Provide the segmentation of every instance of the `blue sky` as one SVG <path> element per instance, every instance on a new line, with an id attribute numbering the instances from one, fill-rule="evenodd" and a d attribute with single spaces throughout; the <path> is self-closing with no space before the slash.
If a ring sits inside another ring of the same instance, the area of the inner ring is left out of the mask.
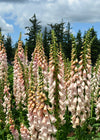
<path id="1" fill-rule="evenodd" d="M 1 27 L 3 31 L 2 33 L 6 35 L 9 33 L 10 34 L 12 38 L 13 44 L 17 41 L 19 37 L 19 33 L 22 32 L 22 38 L 23 42 L 26 36 L 24 35 L 26 31 L 25 30 L 25 26 L 29 26 L 30 25 L 29 20 L 34 14 L 35 13 L 37 17 L 38 20 L 41 21 L 42 26 L 46 26 L 49 23 L 59 23 L 63 18 L 67 23 L 68 21 L 71 23 L 72 31 L 75 34 L 75 36 L 79 29 L 83 32 L 82 33 L 87 30 L 93 26 L 95 27 L 93 28 L 97 31 L 98 37 L 99 39 L 100 37 L 100 1 L 98 0 L 54 0 L 0 0 L 0 27 Z"/>

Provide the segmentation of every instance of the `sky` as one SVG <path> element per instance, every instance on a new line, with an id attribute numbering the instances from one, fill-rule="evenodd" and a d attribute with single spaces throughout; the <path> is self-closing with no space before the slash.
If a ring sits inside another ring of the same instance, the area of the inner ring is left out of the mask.
<path id="1" fill-rule="evenodd" d="M 44 27 L 45 25 L 46 27 L 48 23 L 56 24 L 54 23 L 60 23 L 62 20 L 66 22 L 70 22 L 71 24 L 73 34 L 76 35 L 79 29 L 83 32 L 82 33 L 87 30 L 93 26 L 94 26 L 94 28 L 97 32 L 98 38 L 100 38 L 100 0 L 55 0 L 0 0 L 0 26 L 2 29 L 2 33 L 6 35 L 5 36 L 9 33 L 10 34 L 12 38 L 13 44 L 17 41 L 18 41 L 20 31 L 21 33 L 22 31 L 22 38 L 23 42 L 24 40 L 27 36 L 25 36 L 25 31 L 26 33 L 25 27 L 31 25 L 29 21 L 29 17 L 30 19 L 34 14 L 35 13 L 38 20 L 41 21 L 41 25 Z"/>

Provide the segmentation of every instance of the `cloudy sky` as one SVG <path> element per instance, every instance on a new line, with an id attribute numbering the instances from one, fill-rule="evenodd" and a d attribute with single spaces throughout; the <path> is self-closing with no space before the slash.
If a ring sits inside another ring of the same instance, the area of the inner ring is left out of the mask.
<path id="1" fill-rule="evenodd" d="M 38 20 L 42 22 L 40 23 L 44 26 L 48 24 L 46 23 L 57 23 L 61 22 L 62 19 L 67 22 L 69 21 L 71 24 L 73 33 L 75 34 L 80 28 L 82 32 L 83 32 L 93 26 L 95 26 L 94 27 L 98 34 L 99 39 L 100 37 L 100 0 L 56 0 L 0 0 L 0 27 L 1 27 L 4 34 L 6 33 L 10 33 L 12 37 L 14 44 L 18 39 L 19 34 L 20 30 L 23 34 L 23 40 L 25 37 L 24 32 L 25 34 L 25 26 L 30 25 L 29 20 L 34 14 L 35 13 L 37 17 Z"/>

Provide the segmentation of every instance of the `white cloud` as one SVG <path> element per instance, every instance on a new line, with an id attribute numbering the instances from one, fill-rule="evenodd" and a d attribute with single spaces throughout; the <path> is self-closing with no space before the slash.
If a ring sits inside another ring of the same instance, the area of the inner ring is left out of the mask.
<path id="1" fill-rule="evenodd" d="M 14 32 L 13 31 L 13 25 L 6 23 L 6 22 L 0 15 L 0 26 L 2 30 L 2 32 L 3 34 L 8 33 Z"/>
<path id="2" fill-rule="evenodd" d="M 13 19 L 15 20 L 15 24 L 19 25 L 20 27 L 20 28 L 24 29 L 25 26 L 29 25 L 29 18 L 33 16 L 34 12 L 35 13 L 37 17 L 42 23 L 42 25 L 47 25 L 47 23 L 56 23 L 62 20 L 63 19 L 72 22 L 92 22 L 90 23 L 96 22 L 100 22 L 100 1 L 98 0 L 60 0 L 24 0 L 22 4 L 22 0 L 15 0 L 15 2 L 11 0 L 2 0 L 6 2 L 1 2 L 0 5 L 0 15 L 4 17 L 7 15 L 5 14 L 10 14 Z M 10 3 L 5 3 L 8 1 Z"/>

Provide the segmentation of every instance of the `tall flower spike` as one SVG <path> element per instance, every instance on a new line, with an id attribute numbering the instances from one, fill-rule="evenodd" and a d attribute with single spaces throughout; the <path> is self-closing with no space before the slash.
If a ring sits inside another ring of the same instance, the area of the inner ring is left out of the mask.
<path id="1" fill-rule="evenodd" d="M 37 109 L 36 107 L 37 103 L 36 105 L 37 94 L 38 78 L 38 66 L 39 68 L 38 64 L 39 54 L 38 46 L 37 46 L 34 51 L 32 55 L 32 61 L 30 62 L 29 69 L 29 84 L 28 99 L 28 116 L 27 114 L 28 118 L 30 127 L 29 128 L 31 136 L 31 140 L 36 140 L 38 135 L 38 130 L 36 128 L 38 127 L 37 116 Z"/>
<path id="2" fill-rule="evenodd" d="M 4 92 L 5 84 L 5 79 L 7 79 L 7 68 L 8 70 L 7 62 L 7 58 L 6 51 L 4 45 L 2 41 L 2 39 L 1 37 L 0 44 L 0 112 L 1 116 L 0 114 L 0 119 L 4 124 L 5 122 L 4 123 L 5 117 L 4 116 L 6 105 L 7 101 L 6 103 L 7 100 L 4 99 L 7 99 Z M 3 98 L 5 102 L 4 104 L 3 102 Z M 1 35 L 1 31 L 0 33 Z M 5 105 L 5 109 L 4 107 Z"/>
<path id="3" fill-rule="evenodd" d="M 56 38 L 53 29 L 52 31 L 52 43 L 50 47 L 50 52 L 49 67 L 49 98 L 52 105 L 52 109 L 54 109 L 55 100 L 55 96 L 54 98 L 55 94 L 54 96 L 56 85 L 56 78 L 54 74 L 56 70 L 55 68 L 57 64 L 56 65 L 57 61 L 57 55 L 56 44 L 57 46 L 56 42 Z"/>
<path id="4" fill-rule="evenodd" d="M 23 74 L 22 68 L 19 62 L 17 57 L 17 53 L 15 54 L 14 69 L 14 86 L 13 84 L 14 88 L 13 86 L 14 92 L 14 94 L 17 108 L 19 108 L 19 104 L 21 101 L 23 105 L 24 104 L 26 107 L 26 100 L 25 102 L 26 98 L 25 87 L 24 83 Z"/>
<path id="5" fill-rule="evenodd" d="M 56 122 L 56 127 L 59 127 L 60 122 L 59 113 L 60 108 L 59 107 L 59 90 L 58 88 L 59 84 L 58 75 L 59 71 L 58 62 L 58 52 L 57 48 L 56 37 L 53 29 L 51 33 L 52 37 L 52 41 L 50 47 L 49 63 L 49 95 L 48 95 L 50 102 L 52 106 L 52 109 L 51 109 L 54 114 L 57 121 Z"/>
<path id="6" fill-rule="evenodd" d="M 15 54 L 14 67 L 14 82 L 13 86 L 15 99 L 17 107 L 18 109 L 19 107 L 19 103 L 24 104 L 22 105 L 26 106 L 26 94 L 28 87 L 26 79 L 25 80 L 26 74 L 26 68 L 27 68 L 25 60 L 25 56 L 24 51 L 22 47 L 21 34 L 20 32 L 20 35 L 18 43 L 18 49 Z"/>
<path id="7" fill-rule="evenodd" d="M 52 31 L 52 42 L 50 47 L 50 51 L 49 68 L 49 96 L 48 96 L 50 100 L 52 107 L 52 111 L 54 114 L 57 121 L 56 122 L 56 127 L 58 128 L 60 123 L 64 123 L 64 119 L 63 117 L 65 113 L 66 107 L 66 91 L 65 86 L 66 88 L 65 83 L 65 69 L 64 64 L 63 55 L 60 49 L 60 52 L 58 52 L 57 47 L 58 47 L 57 44 L 55 34 L 53 30 Z"/>
<path id="8" fill-rule="evenodd" d="M 80 60 L 81 59 L 79 63 L 80 67 L 79 68 L 80 74 L 80 78 L 82 78 L 81 86 L 83 91 L 82 90 L 83 94 L 84 100 L 83 103 L 84 101 L 84 107 L 83 111 L 84 111 L 83 115 L 81 115 L 81 124 L 80 122 L 81 126 L 90 115 L 90 108 L 91 92 L 91 67 L 92 69 L 91 62 L 91 46 L 92 40 L 90 40 L 90 38 L 91 28 L 87 33 L 84 40 L 83 45 L 82 49 L 83 47 L 82 55 L 80 56 Z"/>
<path id="9" fill-rule="evenodd" d="M 47 93 L 48 91 L 48 65 L 46 57 L 44 53 L 44 50 L 42 40 L 42 35 L 40 34 L 38 34 L 37 37 L 36 47 L 38 48 L 39 57 L 38 62 L 38 67 L 39 65 L 42 69 L 44 78 L 43 81 L 44 79 L 44 85 L 45 87 L 44 88 Z"/>
<path id="10" fill-rule="evenodd" d="M 34 79 L 35 78 L 36 78 L 36 82 L 37 82 L 37 78 L 38 72 L 37 71 L 39 66 L 42 67 L 44 77 L 45 89 L 47 91 L 48 91 L 47 87 L 48 83 L 48 66 L 47 61 L 45 56 L 44 51 L 42 40 L 42 35 L 40 34 L 37 35 L 36 48 L 35 47 L 34 51 L 32 55 L 32 60 L 29 66 L 29 82 L 31 85 L 31 73 L 35 75 Z"/>
<path id="11" fill-rule="evenodd" d="M 44 53 L 44 51 L 42 43 L 42 39 L 40 35 L 37 36 L 37 41 L 35 50 L 34 50 L 32 62 L 30 64 L 30 87 L 28 97 L 28 118 L 30 126 L 31 139 L 33 140 L 38 139 L 53 139 L 53 136 L 52 138 L 51 133 L 56 132 L 56 130 L 52 123 L 56 122 L 55 121 L 55 119 L 52 114 L 51 116 L 48 112 L 48 110 L 51 110 L 49 106 L 44 102 L 47 102 L 48 82 L 48 67 L 46 59 Z"/>
<path id="12" fill-rule="evenodd" d="M 64 118 L 63 117 L 65 113 L 66 109 L 66 107 L 67 103 L 66 105 L 66 99 L 67 95 L 65 85 L 66 87 L 65 83 L 65 79 L 64 68 L 64 62 L 61 50 L 60 51 L 58 55 L 58 61 L 59 61 L 58 65 L 59 69 L 58 77 L 59 83 L 59 103 L 60 113 L 59 111 L 61 122 L 64 123 Z"/>
<path id="13" fill-rule="evenodd" d="M 37 103 L 36 105 L 37 93 L 37 89 L 38 81 L 37 83 L 38 72 L 37 59 L 38 61 L 36 48 L 35 51 L 36 52 L 35 54 L 34 52 L 35 56 L 33 54 L 33 58 L 32 61 L 30 65 L 30 79 L 29 79 L 30 81 L 28 93 L 28 112 L 27 117 L 28 115 L 29 125 L 31 127 L 29 127 L 31 138 L 31 140 L 36 140 L 38 135 L 38 130 L 36 128 L 38 127 L 37 116 L 37 109 L 36 107 Z"/>
<path id="14" fill-rule="evenodd" d="M 44 103 L 47 102 L 48 82 L 48 67 L 46 59 L 44 53 L 44 51 L 42 43 L 42 38 L 40 34 L 37 37 L 36 47 L 34 51 L 32 60 L 30 64 L 30 83 L 30 87 L 28 97 L 28 118 L 30 126 L 31 139 L 33 140 L 38 139 L 53 139 L 53 136 L 52 138 L 51 133 L 55 132 L 56 130 L 52 123 L 56 122 L 55 121 L 55 118 L 47 112 L 50 110 L 50 106 Z"/>
<path id="15" fill-rule="evenodd" d="M 31 140 L 36 140 L 38 135 L 38 130 L 36 128 L 38 127 L 38 123 L 37 118 L 38 120 L 37 115 L 37 111 L 36 104 L 37 106 L 36 102 L 37 98 L 37 94 L 38 78 L 38 63 L 39 53 L 38 46 L 37 46 L 34 51 L 32 55 L 32 60 L 29 66 L 29 84 L 28 99 L 28 116 L 27 114 L 28 118 L 30 127 L 29 128 L 31 136 Z"/>
<path id="16" fill-rule="evenodd" d="M 15 54 L 14 63 L 14 67 L 13 72 L 14 72 L 13 76 L 14 74 L 13 83 L 14 81 L 13 88 L 13 92 L 15 99 L 16 107 L 17 111 L 20 110 L 19 113 L 20 124 L 22 121 L 24 124 L 23 119 L 24 118 L 25 118 L 27 114 L 25 114 L 25 111 L 27 107 L 27 99 L 28 83 L 28 70 L 25 56 L 24 51 L 23 47 L 22 49 L 21 32 L 20 35 L 18 43 L 18 48 Z M 22 134 L 23 133 L 21 130 L 21 133 L 23 136 L 23 137 L 26 135 Z M 14 130 L 15 126 L 14 125 L 14 129 L 13 127 L 14 131 L 15 129 Z M 28 131 L 26 128 L 25 131 L 26 129 L 28 133 Z M 13 131 L 12 129 L 12 134 L 13 132 Z M 17 131 L 17 129 L 15 130 Z M 27 135 L 28 137 L 28 134 Z"/>
<path id="17" fill-rule="evenodd" d="M 70 84 L 68 88 L 67 95 L 68 99 L 67 102 L 68 108 L 72 115 L 72 123 L 74 128 L 79 125 L 81 124 L 79 124 L 80 122 L 80 114 L 81 110 L 79 101 L 80 102 L 81 101 L 79 92 L 81 92 L 81 89 L 79 87 L 80 82 L 79 84 L 78 66 L 78 60 L 76 56 L 76 46 L 75 39 L 72 35 L 72 46 L 71 61 L 71 69 L 70 76 L 71 74 L 70 80 Z"/>

